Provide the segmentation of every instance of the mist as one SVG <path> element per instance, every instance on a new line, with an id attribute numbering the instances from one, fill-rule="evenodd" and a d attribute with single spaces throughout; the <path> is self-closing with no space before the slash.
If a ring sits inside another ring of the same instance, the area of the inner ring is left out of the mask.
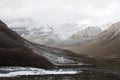
<path id="1" fill-rule="evenodd" d="M 21 1 L 15 0 L 0 0 L 0 19 L 1 19 L 6 22 L 9 21 L 19 18 L 28 17 L 32 19 L 37 23 L 42 25 L 46 25 L 53 24 L 53 25 L 66 23 L 70 23 L 87 24 L 105 24 L 107 23 L 120 21 L 120 14 L 119 16 L 120 10 L 120 1 L 118 0 L 99 0 L 19 0 Z"/>

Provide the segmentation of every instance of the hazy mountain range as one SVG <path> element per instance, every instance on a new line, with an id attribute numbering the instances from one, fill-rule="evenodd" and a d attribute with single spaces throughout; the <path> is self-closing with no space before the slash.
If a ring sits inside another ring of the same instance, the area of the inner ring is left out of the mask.
<path id="1" fill-rule="evenodd" d="M 30 41 L 40 44 L 50 46 L 59 48 L 66 49 L 73 51 L 77 53 L 91 55 L 96 56 L 119 57 L 119 46 L 117 46 L 119 43 L 119 25 L 120 27 L 119 22 L 114 24 L 108 24 L 96 27 L 97 26 L 80 25 L 73 23 L 66 23 L 58 26 L 58 24 L 55 29 L 54 26 L 46 25 L 48 26 L 35 26 L 34 22 L 29 18 L 20 18 L 22 19 L 17 19 L 12 21 L 8 24 L 10 28 L 17 32 L 19 34 L 23 37 L 29 40 Z M 115 56 L 111 55 L 109 56 L 110 53 L 112 53 L 115 52 L 116 54 Z M 106 50 L 109 49 L 111 50 Z M 115 51 L 113 50 L 116 49 Z M 90 47 L 91 46 L 93 47 Z M 110 49 L 111 48 L 113 49 Z"/>
<path id="2" fill-rule="evenodd" d="M 60 25 L 49 25 L 45 26 L 39 25 L 39 26 L 34 24 L 34 20 L 33 22 L 30 18 L 22 18 L 14 20 L 10 22 L 9 22 L 8 26 L 13 30 L 15 31 L 23 37 L 29 40 L 30 41 L 40 44 L 49 46 L 62 48 L 69 47 L 73 46 L 77 44 L 81 44 L 87 41 L 88 41 L 93 38 L 97 35 L 104 30 L 101 26 L 101 28 L 96 26 L 83 25 L 79 25 L 75 23 L 67 23 Z M 109 26 L 103 25 L 107 27 Z"/>
<path id="3" fill-rule="evenodd" d="M 79 25 L 73 23 L 69 24 L 67 23 L 63 25 L 59 25 L 60 27 L 53 28 L 53 27 L 49 25 L 45 26 L 35 27 L 35 26 L 32 20 L 28 18 L 21 18 L 23 19 L 19 19 L 12 21 L 9 25 L 9 27 L 15 31 L 23 37 L 29 40 L 30 41 L 40 44 L 49 46 L 57 48 L 67 49 L 75 52 L 80 54 L 84 54 L 96 56 L 113 57 L 119 57 L 119 38 L 119 22 L 114 24 L 107 24 L 100 27 L 101 26 L 95 27 L 97 26 L 85 26 L 85 24 L 83 29 L 83 27 L 79 27 Z M 64 34 L 66 35 L 60 35 L 60 31 L 62 34 L 66 33 Z M 112 55 L 114 51 L 115 53 L 116 54 Z M 64 39 L 61 37 L 65 37 Z M 102 28 L 103 27 L 105 28 Z M 58 29 L 60 30 L 57 30 Z M 113 49 L 110 49 L 111 48 Z"/>
<path id="4" fill-rule="evenodd" d="M 101 28 L 97 27 L 88 27 L 86 28 L 81 30 L 75 33 L 69 37 L 65 40 L 61 41 L 60 43 L 55 45 L 54 47 L 56 47 L 68 49 L 71 47 L 73 47 L 79 45 L 79 46 L 85 43 L 94 38 L 99 34 L 102 32 Z"/>

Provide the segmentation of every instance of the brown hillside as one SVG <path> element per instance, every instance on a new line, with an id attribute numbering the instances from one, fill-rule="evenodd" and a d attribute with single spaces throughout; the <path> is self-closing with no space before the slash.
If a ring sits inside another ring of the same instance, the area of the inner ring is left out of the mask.
<path id="1" fill-rule="evenodd" d="M 119 58 L 120 56 L 120 22 L 113 24 L 110 28 L 106 30 L 96 37 L 95 39 L 88 43 L 84 45 L 79 47 L 80 46 L 78 46 L 74 48 L 70 50 L 73 50 L 75 52 L 79 53 L 80 54 L 86 54 L 96 56 L 106 57 L 113 58 Z"/>

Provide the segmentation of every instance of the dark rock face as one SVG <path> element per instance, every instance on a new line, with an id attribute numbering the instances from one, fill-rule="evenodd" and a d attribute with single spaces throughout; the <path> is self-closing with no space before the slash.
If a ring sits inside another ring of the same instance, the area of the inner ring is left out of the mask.
<path id="1" fill-rule="evenodd" d="M 15 49 L 0 49 L 0 65 L 3 66 L 15 66 L 30 67 L 35 67 L 47 69 L 54 67 L 53 66 L 47 59 L 41 56 L 39 56 L 36 54 L 31 52 Z"/>
<path id="2" fill-rule="evenodd" d="M 15 32 L 9 29 L 6 24 L 4 24 L 1 20 L 0 22 L 0 66 L 17 66 L 36 67 L 40 68 L 49 69 L 53 68 L 54 66 L 51 62 L 42 56 L 39 55 L 33 52 L 28 48 L 25 45 L 24 40 L 26 40 L 21 37 Z"/>

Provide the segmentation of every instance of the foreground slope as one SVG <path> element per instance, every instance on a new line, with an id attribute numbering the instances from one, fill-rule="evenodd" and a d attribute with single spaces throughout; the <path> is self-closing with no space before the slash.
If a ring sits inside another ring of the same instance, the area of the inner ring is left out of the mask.
<path id="1" fill-rule="evenodd" d="M 33 67 L 37 67 L 47 69 L 53 68 L 53 64 L 45 58 L 44 57 L 37 54 L 33 52 L 28 48 L 26 47 L 24 42 L 25 40 L 16 33 L 8 28 L 6 24 L 4 24 L 1 20 L 0 23 L 0 66 L 22 66 Z"/>

